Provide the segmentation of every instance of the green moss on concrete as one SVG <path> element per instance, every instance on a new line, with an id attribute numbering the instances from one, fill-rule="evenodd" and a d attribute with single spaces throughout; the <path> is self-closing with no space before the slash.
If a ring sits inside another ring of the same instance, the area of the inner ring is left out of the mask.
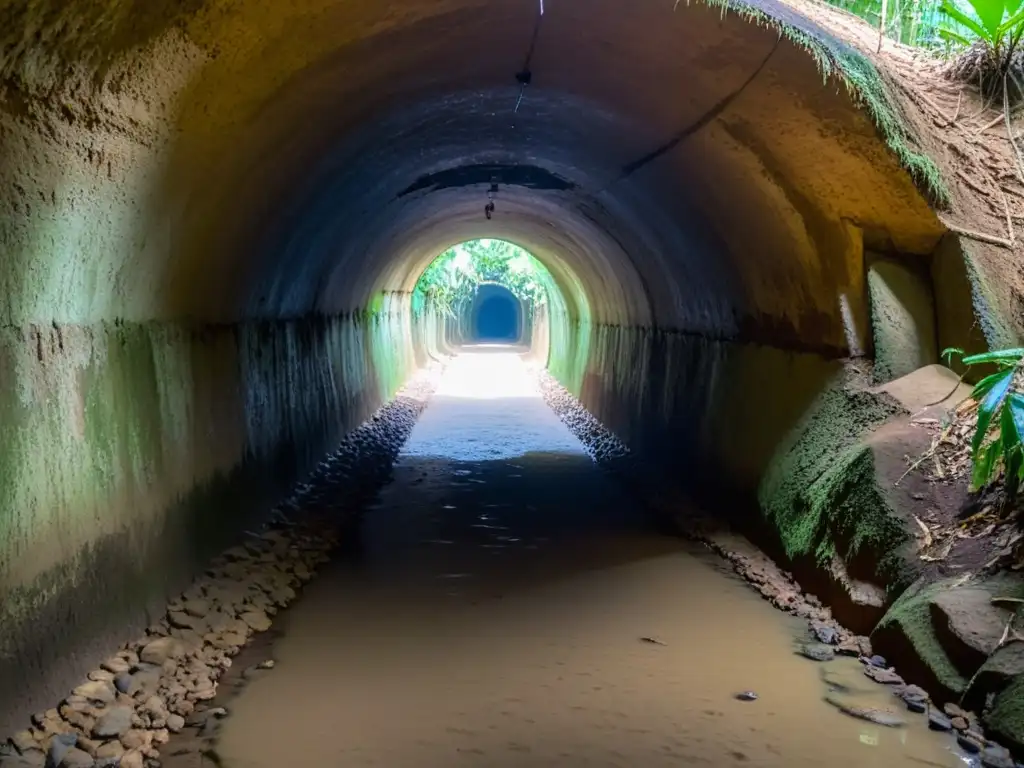
<path id="1" fill-rule="evenodd" d="M 978 267 L 979 263 L 983 264 L 990 263 L 985 258 L 979 260 L 973 253 L 980 246 L 960 237 L 960 243 L 963 250 L 965 267 L 970 282 L 975 321 L 980 327 L 990 349 L 998 349 L 1019 346 L 1024 337 L 1024 329 L 1018 326 L 1019 307 L 1015 306 L 1015 298 L 1013 292 L 1007 289 L 1006 285 L 998 282 L 1004 279 L 1002 275 L 990 275 Z M 997 285 L 992 286 L 992 279 L 997 281 Z"/>
<path id="2" fill-rule="evenodd" d="M 221 544 L 267 510 L 292 483 L 304 477 L 346 433 L 368 417 L 412 373 L 411 320 L 403 297 L 390 297 L 373 322 L 319 316 L 234 326 L 200 327 L 156 323 L 0 328 L 0 542 L 0 582 L 7 588 L 0 604 L 0 677 L 17 696 L 0 699 L 0 732 L 15 731 L 27 711 L 45 708 L 83 674 L 83 658 L 101 658 L 115 646 L 125 625 L 143 624 L 145 609 L 158 606 Z"/>
<path id="3" fill-rule="evenodd" d="M 968 681 L 958 670 L 942 646 L 935 632 L 930 605 L 931 599 L 950 585 L 949 580 L 927 584 L 920 582 L 907 589 L 890 608 L 877 626 L 875 633 L 894 633 L 903 637 L 909 642 L 918 658 L 928 667 L 940 684 L 958 696 L 966 689 Z"/>
<path id="4" fill-rule="evenodd" d="M 986 714 L 985 721 L 989 731 L 1019 750 L 1024 750 L 1024 675 L 1020 675 L 998 694 L 992 707 Z"/>
<path id="5" fill-rule="evenodd" d="M 794 430 L 795 437 L 769 466 L 759 489 L 759 501 L 763 511 L 778 531 L 787 555 L 792 558 L 812 556 L 824 566 L 836 555 L 849 559 L 864 550 L 870 550 L 878 561 L 886 561 L 908 536 L 876 483 L 873 454 L 870 448 L 857 442 L 858 438 L 900 411 L 899 406 L 889 399 L 852 389 L 839 383 L 824 391 L 812 407 L 810 415 Z"/>
<path id="6" fill-rule="evenodd" d="M 930 282 L 926 276 L 895 260 L 875 258 L 870 265 L 867 274 L 874 342 L 874 382 L 886 383 L 911 373 L 919 368 L 939 362 L 936 338 L 936 313 Z"/>
<path id="7" fill-rule="evenodd" d="M 908 171 L 918 188 L 934 206 L 948 208 L 951 197 L 938 166 L 930 157 L 914 148 L 913 137 L 885 83 L 881 74 L 869 58 L 794 15 L 789 19 L 771 13 L 753 2 L 738 2 L 734 0 L 705 0 L 709 5 L 733 12 L 754 23 L 774 29 L 782 36 L 808 52 L 814 60 L 825 79 L 835 76 L 844 84 L 853 99 L 865 109 L 877 127 L 880 134 L 903 168 Z"/>

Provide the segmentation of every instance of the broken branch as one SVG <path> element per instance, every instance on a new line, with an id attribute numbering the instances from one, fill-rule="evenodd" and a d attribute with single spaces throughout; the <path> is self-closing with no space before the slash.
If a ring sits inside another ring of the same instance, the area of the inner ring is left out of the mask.
<path id="1" fill-rule="evenodd" d="M 958 226 L 939 216 L 940 222 L 949 230 L 962 236 L 979 241 L 1012 249 L 1014 244 L 1005 238 L 981 232 L 966 229 Z"/>

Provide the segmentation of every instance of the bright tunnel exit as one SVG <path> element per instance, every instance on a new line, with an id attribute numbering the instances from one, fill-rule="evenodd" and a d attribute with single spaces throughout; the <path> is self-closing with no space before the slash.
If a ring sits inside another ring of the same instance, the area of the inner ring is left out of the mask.
<path id="1" fill-rule="evenodd" d="M 561 319 L 565 314 L 565 300 L 552 275 L 540 260 L 522 247 L 502 239 L 476 239 L 452 246 L 433 259 L 418 278 L 413 291 L 414 306 L 429 308 L 444 317 L 446 341 L 453 347 L 482 343 L 513 344 L 524 347 L 545 363 L 550 342 L 552 312 Z"/>

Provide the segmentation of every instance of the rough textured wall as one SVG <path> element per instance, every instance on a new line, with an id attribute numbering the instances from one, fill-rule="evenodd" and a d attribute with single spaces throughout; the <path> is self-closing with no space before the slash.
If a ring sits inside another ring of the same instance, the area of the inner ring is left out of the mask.
<path id="1" fill-rule="evenodd" d="M 871 260 L 867 270 L 867 280 L 870 296 L 875 381 L 880 383 L 894 380 L 925 366 L 938 362 L 940 351 L 937 347 L 937 316 L 931 278 L 928 269 L 896 260 L 876 257 Z"/>
<path id="2" fill-rule="evenodd" d="M 113 323 L 88 326 L 51 325 L 4 329 L 0 335 L 0 420 L 0 582 L 4 587 L 0 611 L 0 732 L 13 732 L 16 719 L 60 699 L 75 676 L 110 652 L 130 630 L 146 625 L 148 612 L 160 608 L 213 553 L 221 549 L 264 513 L 335 444 L 391 395 L 413 369 L 412 334 L 424 350 L 435 349 L 436 319 L 426 312 L 414 322 L 398 301 L 363 317 L 320 317 L 219 326 Z"/>

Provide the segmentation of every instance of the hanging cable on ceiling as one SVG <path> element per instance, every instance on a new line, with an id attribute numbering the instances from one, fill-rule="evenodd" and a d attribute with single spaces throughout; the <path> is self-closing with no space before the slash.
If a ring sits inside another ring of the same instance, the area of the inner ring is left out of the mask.
<path id="1" fill-rule="evenodd" d="M 694 122 L 686 126 L 666 142 L 643 156 L 624 165 L 617 176 L 590 194 L 596 195 L 604 192 L 611 186 L 630 176 L 645 166 L 671 152 L 686 140 L 719 117 L 754 81 L 766 67 L 778 49 L 782 40 L 781 32 L 770 50 L 753 72 L 737 87 L 708 109 Z"/>
<path id="2" fill-rule="evenodd" d="M 536 19 L 529 47 L 524 62 L 522 69 L 516 73 L 515 78 L 520 85 L 520 92 L 514 110 L 514 114 L 517 114 L 521 105 L 525 93 L 526 87 L 532 83 L 532 77 L 531 62 L 535 49 L 541 26 L 541 23 L 545 13 L 544 0 L 539 0 L 539 12 Z"/>

